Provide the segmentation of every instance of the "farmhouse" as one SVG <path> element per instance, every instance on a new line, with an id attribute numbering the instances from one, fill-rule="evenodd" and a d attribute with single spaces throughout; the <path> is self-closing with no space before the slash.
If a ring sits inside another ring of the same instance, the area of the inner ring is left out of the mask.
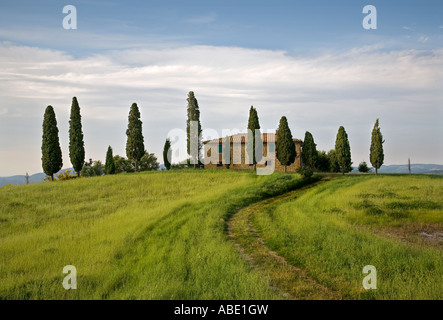
<path id="1" fill-rule="evenodd" d="M 210 140 L 203 142 L 204 148 L 205 168 L 223 168 L 226 164 L 227 156 L 223 157 L 223 149 L 227 144 L 226 139 L 229 139 L 230 152 L 229 157 L 230 159 L 229 164 L 231 169 L 251 169 L 253 166 L 252 159 L 249 159 L 246 146 L 248 143 L 248 135 L 245 133 L 240 133 L 228 137 Z M 280 163 L 276 157 L 276 146 L 278 143 L 276 133 L 262 133 L 261 137 L 263 144 L 263 158 L 258 162 L 257 166 L 258 168 L 272 165 L 275 164 L 275 171 L 284 171 L 284 166 Z M 297 155 L 294 163 L 287 167 L 287 172 L 294 172 L 302 165 L 301 154 L 302 140 L 297 139 L 293 139 L 295 146 Z"/>

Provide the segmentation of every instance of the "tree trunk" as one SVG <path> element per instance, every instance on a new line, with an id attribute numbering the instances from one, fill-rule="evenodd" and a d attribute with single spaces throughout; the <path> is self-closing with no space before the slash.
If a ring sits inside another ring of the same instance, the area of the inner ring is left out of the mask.
<path id="1" fill-rule="evenodd" d="M 284 169 L 285 174 L 287 171 L 287 166 L 285 164 Z"/>
<path id="2" fill-rule="evenodd" d="M 54 177 L 55 176 L 51 175 L 51 181 L 54 181 Z"/>
<path id="3" fill-rule="evenodd" d="M 342 170 L 342 174 L 344 177 L 345 173 L 345 170 L 343 168 Z"/>
<path id="4" fill-rule="evenodd" d="M 77 176 L 79 179 L 80 175 L 80 172 L 77 172 Z"/>
<path id="5" fill-rule="evenodd" d="M 378 169 L 379 168 L 375 167 L 376 173 L 377 176 L 378 174 Z"/>

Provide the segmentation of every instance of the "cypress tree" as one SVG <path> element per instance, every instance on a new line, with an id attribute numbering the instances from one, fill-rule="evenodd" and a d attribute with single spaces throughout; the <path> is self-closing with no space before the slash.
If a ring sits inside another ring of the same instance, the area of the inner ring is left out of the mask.
<path id="1" fill-rule="evenodd" d="M 83 166 L 85 157 L 85 153 L 80 112 L 80 108 L 76 97 L 73 97 L 69 125 L 69 137 L 70 141 L 69 146 L 69 154 L 71 163 L 74 169 L 77 173 L 78 178 L 80 176 L 80 172 Z"/>
<path id="2" fill-rule="evenodd" d="M 144 142 L 144 138 L 142 132 L 142 122 L 140 119 L 140 113 L 137 104 L 133 103 L 131 107 L 128 119 L 128 128 L 126 131 L 127 138 L 126 149 L 126 154 L 128 159 L 134 162 L 136 173 L 138 170 L 138 165 L 141 159 L 145 153 Z"/>
<path id="3" fill-rule="evenodd" d="M 113 151 L 110 145 L 107 151 L 106 157 L 105 168 L 105 174 L 115 174 L 116 170 L 115 161 L 114 162 Z"/>
<path id="4" fill-rule="evenodd" d="M 340 167 L 343 175 L 347 172 L 350 172 L 352 169 L 351 164 L 352 166 L 351 157 L 350 145 L 349 143 L 348 136 L 343 126 L 340 126 L 339 130 L 336 137 L 335 150 L 336 160 Z"/>
<path id="5" fill-rule="evenodd" d="M 58 132 L 59 132 L 57 125 L 56 116 L 54 110 L 52 106 L 48 106 L 45 111 L 43 123 L 42 149 L 42 166 L 44 173 L 51 177 L 51 180 L 55 180 L 54 179 L 53 175 L 61 169 L 63 164 Z"/>
<path id="6" fill-rule="evenodd" d="M 251 132 L 248 132 L 248 139 L 247 150 L 249 157 L 251 163 L 252 158 L 252 163 L 254 167 L 254 171 L 256 168 L 256 164 L 261 161 L 262 155 L 262 148 L 261 133 L 256 137 L 256 130 L 260 130 L 259 117 L 256 109 L 252 105 L 249 111 L 248 128 Z M 250 138 L 253 141 L 249 141 Z"/>
<path id="7" fill-rule="evenodd" d="M 171 162 L 169 161 L 173 160 L 171 158 L 172 152 L 171 147 L 171 143 L 169 138 L 167 138 L 164 145 L 163 153 L 163 157 L 164 165 L 166 168 L 166 170 L 170 170 L 171 166 Z"/>
<path id="8" fill-rule="evenodd" d="M 327 154 L 328 159 L 329 157 L 330 164 L 329 171 L 332 172 L 336 173 L 341 171 L 340 165 L 338 164 L 336 154 L 335 149 L 331 149 Z"/>
<path id="9" fill-rule="evenodd" d="M 189 156 L 190 154 L 191 159 L 194 164 L 194 168 L 196 168 L 196 164 L 200 162 L 202 145 L 201 139 L 201 135 L 202 131 L 200 120 L 200 114 L 198 102 L 195 96 L 193 90 L 188 93 L 187 103 L 188 101 L 187 112 L 187 151 Z M 197 121 L 198 125 L 197 132 L 193 132 L 193 136 L 191 136 L 191 121 Z M 191 141 L 197 141 L 197 154 L 191 154 Z"/>
<path id="10" fill-rule="evenodd" d="M 375 169 L 376 175 L 378 175 L 378 170 L 382 165 L 384 161 L 383 142 L 384 144 L 383 136 L 379 127 L 379 119 L 377 119 L 374 125 L 372 132 L 370 151 L 370 160 L 372 165 Z"/>
<path id="11" fill-rule="evenodd" d="M 292 134 L 285 116 L 283 116 L 280 120 L 278 129 L 277 133 L 276 150 L 276 156 L 279 161 L 284 167 L 284 171 L 286 172 L 286 167 L 294 162 L 297 155 L 294 142 L 292 136 Z"/>
<path id="12" fill-rule="evenodd" d="M 307 131 L 305 134 L 305 136 L 302 149 L 302 158 L 304 165 L 308 166 L 310 169 L 314 170 L 316 167 L 318 157 L 318 153 L 316 149 L 316 145 L 314 141 L 313 137 L 311 133 Z"/>

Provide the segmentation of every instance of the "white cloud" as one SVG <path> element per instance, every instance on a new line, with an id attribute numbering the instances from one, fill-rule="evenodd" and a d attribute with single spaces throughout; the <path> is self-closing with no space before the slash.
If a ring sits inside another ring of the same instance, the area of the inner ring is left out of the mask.
<path id="1" fill-rule="evenodd" d="M 58 120 L 65 167 L 69 167 L 67 127 L 72 96 L 78 97 L 82 111 L 87 158 L 103 159 L 108 145 L 112 145 L 115 153 L 124 155 L 125 133 L 129 108 L 132 102 L 137 102 L 141 110 L 147 149 L 161 157 L 162 147 L 168 131 L 174 128 L 184 128 L 186 113 L 186 96 L 188 91 L 194 90 L 200 105 L 203 127 L 218 130 L 246 127 L 249 106 L 257 106 L 262 129 L 275 129 L 281 116 L 286 114 L 295 136 L 302 139 L 306 130 L 312 132 L 320 149 L 332 149 L 338 126 L 344 125 L 349 134 L 355 163 L 367 158 L 370 132 L 375 118 L 380 117 L 386 140 L 386 163 L 394 163 L 410 157 L 425 162 L 442 162 L 442 147 L 435 145 L 442 142 L 441 120 L 443 49 L 427 51 L 411 50 L 385 52 L 379 47 L 365 47 L 334 55 L 328 54 L 310 57 L 292 57 L 283 51 L 257 50 L 227 47 L 194 46 L 165 49 L 138 49 L 108 52 L 83 58 L 75 58 L 63 52 L 4 43 L 0 45 L 0 151 L 0 166 L 4 171 L 0 175 L 40 171 L 41 123 L 45 106 L 54 105 Z M 422 152 L 415 154 L 413 143 L 419 144 Z M 13 132 L 13 142 L 7 132 Z M 1 112 L 7 108 L 8 113 Z"/>
<path id="2" fill-rule="evenodd" d="M 424 43 L 428 42 L 429 38 L 428 36 L 420 36 L 418 40 L 419 42 Z"/>

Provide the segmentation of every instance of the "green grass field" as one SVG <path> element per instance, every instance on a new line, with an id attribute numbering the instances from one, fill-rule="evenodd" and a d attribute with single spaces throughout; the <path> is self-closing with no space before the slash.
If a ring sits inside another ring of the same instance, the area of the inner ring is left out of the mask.
<path id="1" fill-rule="evenodd" d="M 240 258 L 231 241 L 226 238 L 224 231 L 227 217 L 242 207 L 265 198 L 288 191 L 301 181 L 299 176 L 278 174 L 270 176 L 257 176 L 251 172 L 211 171 L 188 171 L 157 172 L 98 177 L 52 183 L 48 182 L 23 186 L 6 186 L 0 189 L 0 299 L 269 299 L 280 298 L 279 294 L 269 288 L 268 283 L 244 261 Z M 62 272 L 64 265 L 74 265 L 77 270 L 77 290 L 65 290 L 61 285 L 65 276 Z"/>
<path id="2" fill-rule="evenodd" d="M 273 205 L 264 207 L 252 217 L 253 223 L 268 246 L 282 256 L 291 264 L 305 270 L 311 278 L 347 299 L 443 299 L 443 176 L 384 176 L 352 175 L 341 178 L 337 178 L 311 189 L 292 199 Z M 365 265 L 374 265 L 377 270 L 377 290 L 363 290 L 362 281 L 365 276 L 362 272 Z"/>
<path id="3" fill-rule="evenodd" d="M 258 176 L 251 172 L 227 170 L 186 170 L 178 171 L 128 174 L 19 186 L 0 187 L 0 299 L 286 299 L 284 293 L 271 285 L 271 279 L 261 270 L 243 258 L 227 234 L 227 220 L 240 209 L 300 187 L 306 184 L 299 175 L 276 173 L 270 176 Z M 334 179 L 304 191 L 295 197 L 263 207 L 251 219 L 267 246 L 293 265 L 300 268 L 323 288 L 339 293 L 339 297 L 362 299 L 396 299 L 443 298 L 443 254 L 441 242 L 437 236 L 443 229 L 443 178 L 427 176 L 350 176 Z M 362 290 L 362 267 L 370 264 L 377 266 L 378 290 Z M 62 271 L 65 265 L 74 265 L 77 270 L 77 290 L 65 290 L 61 284 L 65 275 Z"/>

